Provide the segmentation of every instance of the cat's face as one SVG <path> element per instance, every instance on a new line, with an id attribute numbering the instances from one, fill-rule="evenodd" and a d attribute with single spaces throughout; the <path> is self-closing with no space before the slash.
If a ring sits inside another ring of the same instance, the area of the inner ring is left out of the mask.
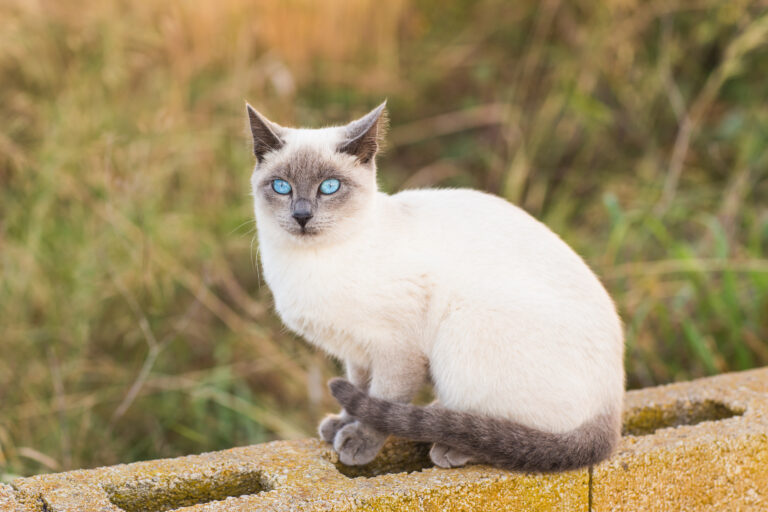
<path id="1" fill-rule="evenodd" d="M 331 242 L 341 240 L 364 227 L 377 190 L 374 160 L 378 139 L 383 131 L 379 125 L 382 121 L 383 105 L 364 117 L 346 126 L 313 130 L 283 128 L 267 120 L 248 107 L 254 143 L 254 153 L 258 160 L 251 179 L 257 223 L 264 235 L 303 245 Z"/>

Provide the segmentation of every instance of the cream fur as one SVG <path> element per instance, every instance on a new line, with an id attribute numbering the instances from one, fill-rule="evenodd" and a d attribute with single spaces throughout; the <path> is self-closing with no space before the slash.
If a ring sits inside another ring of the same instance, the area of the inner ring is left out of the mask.
<path id="1" fill-rule="evenodd" d="M 375 190 L 375 164 L 358 168 L 359 173 L 369 173 L 370 189 L 363 207 L 324 234 L 307 240 L 289 233 L 278 224 L 258 188 L 263 170 L 298 148 L 311 146 L 340 166 L 354 167 L 353 158 L 333 152 L 336 144 L 343 139 L 343 129 L 295 130 L 280 128 L 285 145 L 256 166 L 253 177 L 255 209 L 263 274 L 274 296 L 276 310 L 289 328 L 347 364 L 349 377 L 359 385 L 370 384 L 370 395 L 407 402 L 428 371 L 441 404 L 448 408 L 510 419 L 531 427 L 555 433 L 572 430 L 603 412 L 621 410 L 624 385 L 622 328 L 611 298 L 583 260 L 549 229 L 522 210 L 497 197 L 472 190 L 411 190 L 389 195 Z"/>

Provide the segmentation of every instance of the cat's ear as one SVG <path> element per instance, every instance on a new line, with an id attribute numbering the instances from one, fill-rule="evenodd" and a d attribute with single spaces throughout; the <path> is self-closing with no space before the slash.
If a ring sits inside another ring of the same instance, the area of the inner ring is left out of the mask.
<path id="1" fill-rule="evenodd" d="M 281 127 L 275 123 L 270 121 L 246 103 L 246 107 L 249 119 L 250 127 L 253 140 L 253 152 L 259 162 L 263 160 L 264 155 L 270 151 L 278 150 L 282 147 L 283 141 L 280 136 Z"/>
<path id="2" fill-rule="evenodd" d="M 350 123 L 344 127 L 346 138 L 338 148 L 338 151 L 349 154 L 356 157 L 358 162 L 365 164 L 371 161 L 377 152 L 386 132 L 387 123 L 386 100 L 383 103 L 361 118 Z"/>

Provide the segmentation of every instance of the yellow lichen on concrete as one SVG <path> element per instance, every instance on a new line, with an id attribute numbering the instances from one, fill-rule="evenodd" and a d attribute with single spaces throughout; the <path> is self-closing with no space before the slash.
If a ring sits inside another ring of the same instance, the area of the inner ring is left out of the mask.
<path id="1" fill-rule="evenodd" d="M 12 505 L 15 504 L 15 497 L 13 489 L 9 486 L 5 484 L 0 483 L 0 510 L 3 510 L 2 506 L 10 510 Z"/>
<path id="2" fill-rule="evenodd" d="M 186 457 L 18 479 L 9 486 L 0 486 L 0 510 L 60 512 L 64 511 L 155 512 L 170 510 L 189 512 L 235 512 L 294 510 L 300 511 L 505 510 L 556 511 L 588 510 L 589 476 L 586 470 L 551 475 L 519 474 L 483 466 L 447 470 L 431 467 L 426 445 L 392 439 L 372 464 L 356 468 L 344 467 L 326 442 L 311 440 L 275 442 Z M 768 510 L 768 368 L 627 393 L 624 437 L 615 456 L 594 468 L 592 490 L 593 510 Z"/>
<path id="3" fill-rule="evenodd" d="M 277 442 L 201 455 L 20 479 L 14 482 L 20 492 L 29 496 L 42 496 L 50 512 L 86 510 L 154 512 L 168 510 L 199 512 L 270 510 L 344 511 L 361 510 L 480 510 L 492 510 L 496 503 L 510 509 L 551 511 L 586 510 L 588 483 L 586 471 L 543 476 L 515 474 L 488 467 L 475 466 L 454 470 L 427 468 L 420 471 L 380 474 L 386 471 L 410 470 L 425 463 L 424 459 L 409 459 L 408 454 L 424 455 L 424 446 L 399 440 L 391 441 L 377 461 L 366 469 L 375 477 L 348 477 L 338 470 L 338 459 L 327 444 L 314 440 Z"/>
<path id="4" fill-rule="evenodd" d="M 601 467 L 596 472 L 593 510 L 630 511 L 652 511 L 688 510 L 697 511 L 748 510 L 763 511 L 768 510 L 768 439 L 764 436 L 754 437 L 750 436 L 743 440 L 713 440 L 709 443 L 682 444 L 670 450 L 658 450 L 630 460 L 624 461 L 620 458 Z"/>
<path id="5" fill-rule="evenodd" d="M 608 461 L 596 467 L 594 472 L 593 511 L 740 510 L 768 510 L 768 370 L 762 369 L 627 393 L 626 418 L 641 418 L 626 425 L 626 430 L 640 433 L 651 431 L 654 435 L 628 435 L 623 438 L 617 454 Z M 675 418 L 674 427 L 670 427 L 669 418 Z M 658 412 L 648 415 L 649 410 Z"/>
<path id="6" fill-rule="evenodd" d="M 35 506 L 34 501 L 20 499 L 15 490 L 11 486 L 4 484 L 0 484 L 0 512 L 37 512 L 38 510 L 42 510 L 42 503 L 38 501 Z"/>
<path id="7" fill-rule="evenodd" d="M 4 484 L 0 484 L 0 511 L 13 511 L 17 507 L 17 503 L 13 489 L 9 486 Z"/>
<path id="8" fill-rule="evenodd" d="M 477 466 L 456 470 L 428 469 L 418 474 L 409 475 L 407 480 L 400 475 L 388 475 L 389 481 L 376 482 L 376 498 L 362 501 L 359 510 L 392 511 L 412 510 L 439 511 L 486 511 L 495 510 L 548 511 L 586 511 L 588 503 L 588 474 L 586 470 L 552 475 L 534 475 L 514 474 Z"/>

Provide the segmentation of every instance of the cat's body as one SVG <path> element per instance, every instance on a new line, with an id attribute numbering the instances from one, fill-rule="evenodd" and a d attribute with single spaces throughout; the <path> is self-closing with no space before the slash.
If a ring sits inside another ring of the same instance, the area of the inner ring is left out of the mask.
<path id="1" fill-rule="evenodd" d="M 260 251 L 265 278 L 274 295 L 276 309 L 287 326 L 347 365 L 349 379 L 368 395 L 338 382 L 333 392 L 354 415 L 344 412 L 321 423 L 321 435 L 335 446 L 344 463 L 367 463 L 377 452 L 388 432 L 437 443 L 431 456 L 439 466 L 460 465 L 468 461 L 487 462 L 513 468 L 541 470 L 565 469 L 595 462 L 608 454 L 617 440 L 623 392 L 623 341 L 620 322 L 608 294 L 588 267 L 562 240 L 525 212 L 495 196 L 468 190 L 418 190 L 389 195 L 376 191 L 374 157 L 376 146 L 358 144 L 366 136 L 377 140 L 378 109 L 349 127 L 319 131 L 284 129 L 251 114 L 255 145 L 265 138 L 258 129 L 265 125 L 280 142 L 261 154 L 253 178 Z M 391 406 L 408 402 L 429 375 L 441 406 L 430 410 Z M 331 175 L 339 177 L 349 196 L 337 204 L 327 202 L 341 197 L 312 192 Z M 321 232 L 310 232 L 311 220 L 299 230 L 291 225 L 305 195 Z M 294 182 L 289 198 L 274 193 L 273 174 Z M 291 221 L 279 216 L 281 205 L 294 212 Z M 348 140 L 359 141 L 353 151 L 339 150 Z M 301 170 L 312 177 L 300 183 Z M 481 423 L 486 416 L 500 421 Z M 461 417 L 448 411 L 472 413 Z M 449 430 L 455 437 L 440 435 Z"/>

